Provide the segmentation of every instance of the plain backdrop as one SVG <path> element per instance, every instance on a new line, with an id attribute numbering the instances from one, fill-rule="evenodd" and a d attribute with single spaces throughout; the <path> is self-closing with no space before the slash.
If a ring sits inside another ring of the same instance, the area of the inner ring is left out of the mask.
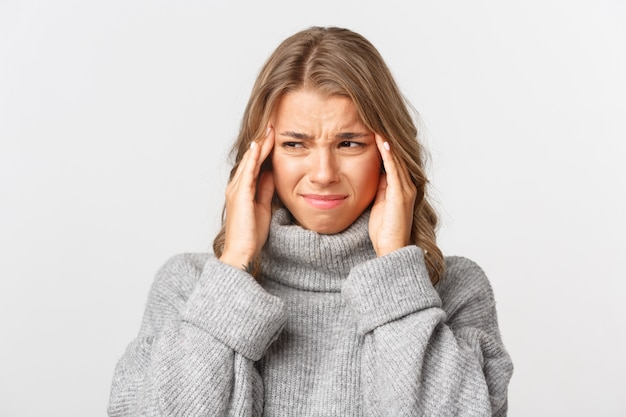
<path id="1" fill-rule="evenodd" d="M 509 389 L 510 416 L 624 416 L 626 360 L 624 253 L 626 246 L 625 159 L 626 153 L 626 7 L 620 0 L 570 1 L 318 1 L 314 2 L 272 1 L 113 0 L 100 2 L 72 0 L 0 0 L 0 416 L 105 416 L 114 366 L 138 331 L 149 289 L 156 270 L 175 253 L 208 251 L 218 227 L 229 165 L 227 157 L 253 82 L 264 60 L 284 37 L 312 25 L 349 27 L 369 38 L 384 56 L 404 93 L 421 115 L 422 139 L 430 151 L 431 193 L 441 217 L 439 243 L 446 254 L 469 256 L 485 269 L 494 287 L 503 339 L 516 367 Z"/>

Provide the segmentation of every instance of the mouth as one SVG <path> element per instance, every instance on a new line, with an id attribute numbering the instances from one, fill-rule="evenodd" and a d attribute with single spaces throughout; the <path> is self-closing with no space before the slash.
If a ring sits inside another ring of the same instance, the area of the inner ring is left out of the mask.
<path id="1" fill-rule="evenodd" d="M 316 208 L 326 210 L 335 208 L 342 204 L 347 198 L 347 195 L 333 194 L 326 194 L 322 195 L 314 194 L 302 194 L 302 196 L 307 203 L 312 206 Z"/>

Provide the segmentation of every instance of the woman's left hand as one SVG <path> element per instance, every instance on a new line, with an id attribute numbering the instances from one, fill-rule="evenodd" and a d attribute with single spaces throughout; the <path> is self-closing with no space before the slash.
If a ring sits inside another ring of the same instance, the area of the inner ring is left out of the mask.
<path id="1" fill-rule="evenodd" d="M 385 172 L 381 174 L 377 193 L 371 211 L 369 223 L 369 235 L 376 253 L 380 257 L 403 247 L 409 245 L 413 219 L 413 213 L 417 190 L 411 179 L 407 170 L 399 165 L 388 144 L 380 135 L 376 134 L 375 139 L 381 155 Z"/>

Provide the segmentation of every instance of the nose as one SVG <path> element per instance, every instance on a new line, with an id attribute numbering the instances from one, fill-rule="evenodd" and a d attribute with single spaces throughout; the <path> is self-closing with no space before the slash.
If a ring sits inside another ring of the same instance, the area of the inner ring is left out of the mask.
<path id="1" fill-rule="evenodd" d="M 330 150 L 320 150 L 314 153 L 310 156 L 309 177 L 312 183 L 323 186 L 335 183 L 339 180 L 339 169 L 338 162 Z"/>

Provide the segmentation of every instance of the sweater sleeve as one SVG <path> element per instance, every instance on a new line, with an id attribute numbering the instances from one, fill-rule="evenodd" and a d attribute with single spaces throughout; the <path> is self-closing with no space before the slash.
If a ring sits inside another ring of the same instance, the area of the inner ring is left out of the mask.
<path id="1" fill-rule="evenodd" d="M 446 272 L 435 290 L 429 279 L 421 248 L 409 246 L 382 257 L 371 260 L 354 268 L 341 291 L 356 318 L 358 331 L 363 336 L 362 372 L 363 402 L 365 415 L 422 416 L 507 416 L 507 387 L 513 370 L 512 363 L 500 338 L 492 289 L 482 270 L 475 263 L 463 258 L 447 258 Z"/>
<path id="2" fill-rule="evenodd" d="M 261 415 L 263 390 L 261 379 L 254 365 L 283 328 L 285 321 L 282 300 L 264 291 L 250 275 L 220 262 L 213 257 L 186 254 L 173 257 L 160 269 L 152 287 L 139 334 L 130 344 L 115 368 L 108 410 L 110 416 L 222 416 L 229 415 L 246 416 Z"/>

